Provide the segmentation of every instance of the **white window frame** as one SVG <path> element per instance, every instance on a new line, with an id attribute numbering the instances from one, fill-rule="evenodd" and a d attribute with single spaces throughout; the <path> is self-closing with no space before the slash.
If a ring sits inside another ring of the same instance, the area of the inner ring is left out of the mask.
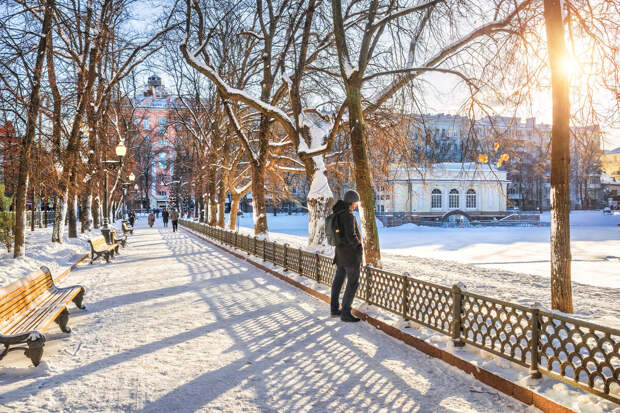
<path id="1" fill-rule="evenodd" d="M 476 209 L 477 205 L 477 195 L 476 191 L 472 188 L 470 188 L 466 193 L 466 208 L 469 209 Z M 469 202 L 473 200 L 473 203 Z"/>
<path id="2" fill-rule="evenodd" d="M 460 203 L 460 195 L 459 191 L 455 188 L 454 188 L 449 191 L 448 196 L 448 208 L 451 209 L 459 209 Z M 457 202 L 452 202 L 455 201 Z"/>
<path id="3" fill-rule="evenodd" d="M 431 209 L 438 210 L 442 209 L 442 200 L 443 194 L 440 188 L 434 188 L 431 192 Z M 437 203 L 434 201 L 438 200 L 438 206 Z"/>

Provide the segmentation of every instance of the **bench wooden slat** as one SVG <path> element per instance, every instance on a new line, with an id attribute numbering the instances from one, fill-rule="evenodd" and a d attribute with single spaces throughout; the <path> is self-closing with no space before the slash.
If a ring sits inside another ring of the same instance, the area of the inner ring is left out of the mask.
<path id="1" fill-rule="evenodd" d="M 51 279 L 43 274 L 43 275 L 33 280 L 28 284 L 14 291 L 1 299 L 0 300 L 0 319 L 8 318 L 14 314 L 19 312 L 24 308 L 28 306 L 31 302 L 36 300 L 38 296 L 48 290 L 53 285 Z"/>
<path id="2" fill-rule="evenodd" d="M 13 332 L 21 329 L 26 330 L 30 330 L 27 328 L 21 328 L 30 320 L 42 311 L 51 306 L 53 307 L 57 307 L 59 301 L 63 301 L 67 302 L 71 300 L 67 297 L 73 293 L 70 291 L 61 291 L 59 292 L 50 292 L 41 297 L 39 301 L 35 302 L 30 308 L 14 317 L 3 324 L 0 330 L 3 334 L 15 334 Z M 73 294 L 75 295 L 80 291 L 74 291 Z"/>
<path id="3" fill-rule="evenodd" d="M 83 309 L 82 300 L 84 289 L 80 286 L 61 288 L 55 286 L 49 269 L 41 266 L 41 270 L 0 289 L 0 344 L 4 344 L 4 350 L 0 350 L 0 361 L 9 350 L 9 346 L 23 344 L 27 344 L 28 348 L 26 354 L 32 361 L 35 366 L 41 361 L 45 340 L 43 334 L 52 322 L 56 321 L 64 332 L 71 332 L 67 326 L 68 316 L 67 306 L 72 300 L 79 308 Z"/>
<path id="4" fill-rule="evenodd" d="M 77 291 L 72 292 L 68 291 L 60 294 L 51 294 L 44 304 L 38 306 L 24 318 L 21 322 L 14 325 L 7 331 L 6 335 L 12 335 L 17 333 L 20 331 L 28 331 L 35 330 L 44 332 L 60 313 L 66 308 L 66 304 L 79 292 Z"/>

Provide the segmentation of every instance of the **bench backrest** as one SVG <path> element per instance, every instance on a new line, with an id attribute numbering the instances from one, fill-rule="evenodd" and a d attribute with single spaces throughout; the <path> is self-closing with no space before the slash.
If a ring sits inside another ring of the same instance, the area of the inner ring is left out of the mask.
<path id="1" fill-rule="evenodd" d="M 0 289 L 0 333 L 11 325 L 10 319 L 14 316 L 28 309 L 31 303 L 35 302 L 40 296 L 52 288 L 54 284 L 50 270 L 46 267 L 41 267 L 39 270 Z"/>
<path id="2" fill-rule="evenodd" d="M 105 236 L 101 236 L 90 239 L 89 238 L 89 242 L 95 251 L 99 251 L 103 249 L 107 249 L 108 245 L 104 237 Z"/>
<path id="3" fill-rule="evenodd" d="M 122 225 L 123 229 L 128 230 L 130 228 L 128 224 L 125 222 L 123 222 Z"/>

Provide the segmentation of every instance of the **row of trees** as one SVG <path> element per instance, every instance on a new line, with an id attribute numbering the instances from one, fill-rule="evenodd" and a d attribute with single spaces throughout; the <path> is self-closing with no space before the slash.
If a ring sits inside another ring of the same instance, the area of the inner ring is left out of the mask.
<path id="1" fill-rule="evenodd" d="M 618 99 L 617 46 L 618 25 L 613 23 L 618 3 L 586 0 L 502 1 L 435 0 L 403 2 L 372 0 L 367 2 L 258 0 L 238 3 L 207 0 L 186 0 L 184 14 L 180 19 L 185 28 L 179 47 L 187 63 L 211 82 L 216 91 L 213 98 L 225 111 L 229 122 L 221 122 L 217 133 L 235 133 L 250 170 L 256 234 L 267 233 L 264 188 L 269 168 L 302 169 L 309 184 L 309 245 L 324 243 L 323 223 L 333 199 L 326 175 L 335 142 L 344 134 L 347 156 L 361 200 L 361 213 L 366 263 L 380 264 L 380 251 L 374 214 L 373 169 L 369 155 L 377 150 L 372 143 L 392 147 L 381 129 L 381 112 L 411 111 L 423 106 L 425 76 L 434 71 L 459 78 L 468 91 L 464 106 L 470 118 L 489 115 L 489 105 L 514 108 L 532 103 L 544 85 L 551 86 L 553 119 L 551 142 L 551 200 L 552 204 L 551 253 L 552 307 L 571 312 L 569 208 L 570 119 L 593 121 L 601 114 L 617 116 L 617 105 L 608 103 Z M 575 85 L 574 95 L 581 105 L 571 113 L 568 64 L 579 57 L 583 62 L 582 72 L 588 74 L 584 85 Z M 610 100 L 598 107 L 602 99 L 591 99 L 593 86 Z M 392 152 L 393 159 L 407 155 Z M 209 158 L 206 165 L 220 165 Z M 216 180 L 211 172 L 209 186 Z M 212 186 L 207 192 L 216 194 Z"/>
<path id="2" fill-rule="evenodd" d="M 13 126 L 19 139 L 19 160 L 15 172 L 13 200 L 16 220 L 14 234 L 14 257 L 24 255 L 26 201 L 29 189 L 35 188 L 54 198 L 55 219 L 52 242 L 62 242 L 65 220 L 68 215 L 68 237 L 76 237 L 78 218 L 82 221 L 82 231 L 98 225 L 99 213 L 92 214 L 93 202 L 98 211 L 101 203 L 105 159 L 114 159 L 114 148 L 119 141 L 131 147 L 133 138 L 131 108 L 126 106 L 129 80 L 138 66 L 156 51 L 166 33 L 174 29 L 173 25 L 163 24 L 166 28 L 154 33 L 140 33 L 130 29 L 130 17 L 127 12 L 134 2 L 105 0 L 80 2 L 59 0 L 23 1 L 4 2 L 0 30 L 0 108 L 4 122 Z M 133 167 L 133 160 L 128 158 L 123 169 L 118 169 L 110 180 L 116 197 L 110 197 L 109 212 L 113 202 L 118 202 L 120 182 Z M 31 197 L 33 209 L 42 196 L 33 193 Z M 81 204 L 82 216 L 77 218 L 77 202 Z M 30 183 L 34 175 L 39 179 L 36 186 Z"/>
<path id="3" fill-rule="evenodd" d="M 136 115 L 130 100 L 138 66 L 151 56 L 173 77 L 178 98 L 170 114 L 169 127 L 177 128 L 175 182 L 193 186 L 205 221 L 224 227 L 224 202 L 229 193 L 233 199 L 230 225 L 235 226 L 236 210 L 240 198 L 251 190 L 256 235 L 267 236 L 267 194 L 281 194 L 292 180 L 304 179 L 308 184 L 309 246 L 318 250 L 325 246 L 324 220 L 334 200 L 332 185 L 350 177 L 361 196 L 361 216 L 366 263 L 380 265 L 381 258 L 374 209 L 374 184 L 390 163 L 410 159 L 411 145 L 408 134 L 398 132 L 408 114 L 423 112 L 430 82 L 451 77 L 460 86 L 464 114 L 474 119 L 492 114 L 491 105 L 497 110 L 522 108 L 540 97 L 540 91 L 551 85 L 553 114 L 551 178 L 552 216 L 552 306 L 571 312 L 569 210 L 569 120 L 595 122 L 598 115 L 617 120 L 618 105 L 604 104 L 618 98 L 616 2 L 597 0 L 415 0 L 399 2 L 388 0 L 331 0 L 188 0 L 174 3 L 156 33 L 138 34 L 129 29 L 131 1 L 91 0 L 87 2 L 39 1 L 35 7 L 24 1 L 12 1 L 5 11 L 0 65 L 3 111 L 22 130 L 15 200 L 17 215 L 15 257 L 23 254 L 23 221 L 26 195 L 32 171 L 31 155 L 37 133 L 51 157 L 57 216 L 53 240 L 61 241 L 64 214 L 69 213 L 69 236 L 76 236 L 75 197 L 80 198 L 89 223 L 91 205 L 101 194 L 102 163 L 120 140 L 130 148 L 145 146 L 134 126 Z M 578 110 L 569 110 L 571 92 L 566 62 L 570 55 L 586 60 L 585 88 L 573 88 L 572 95 L 579 103 Z M 151 148 L 137 158 L 143 175 L 151 167 Z M 115 189 L 127 170 L 115 173 Z M 124 168 L 136 167 L 131 158 Z M 601 95 L 592 98 L 595 87 Z"/>

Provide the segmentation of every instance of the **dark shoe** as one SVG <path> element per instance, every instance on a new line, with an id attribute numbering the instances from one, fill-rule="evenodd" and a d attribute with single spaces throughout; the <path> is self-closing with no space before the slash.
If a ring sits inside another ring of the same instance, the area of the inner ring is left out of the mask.
<path id="1" fill-rule="evenodd" d="M 358 318 L 349 313 L 350 314 L 342 314 L 341 319 L 341 321 L 346 322 L 357 322 L 361 321 L 360 318 Z"/>
<path id="2" fill-rule="evenodd" d="M 342 312 L 341 310 L 331 310 L 331 317 L 333 318 L 341 316 Z"/>

